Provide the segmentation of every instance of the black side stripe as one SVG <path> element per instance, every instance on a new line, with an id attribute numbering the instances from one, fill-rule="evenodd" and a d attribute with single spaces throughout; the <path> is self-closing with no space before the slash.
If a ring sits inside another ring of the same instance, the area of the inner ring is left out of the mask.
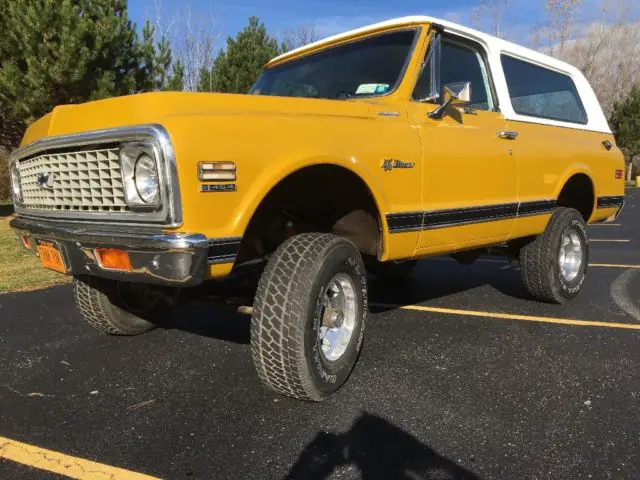
<path id="1" fill-rule="evenodd" d="M 518 203 L 516 203 L 490 206 L 474 207 L 460 209 L 454 209 L 425 212 L 424 229 L 441 228 L 453 225 L 459 225 L 507 218 L 516 216 L 518 208 Z"/>
<path id="2" fill-rule="evenodd" d="M 234 263 L 241 245 L 242 238 L 237 238 L 231 238 L 213 239 L 209 241 L 208 264 L 217 264 Z"/>
<path id="3" fill-rule="evenodd" d="M 625 197 L 623 196 L 604 196 L 598 198 L 597 203 L 597 208 L 601 209 L 606 208 L 617 207 L 621 207 L 624 205 L 624 201 Z"/>
<path id="4" fill-rule="evenodd" d="M 462 208 L 431 211 L 390 214 L 386 216 L 390 233 L 400 233 L 421 230 L 451 227 L 490 221 L 496 221 L 510 218 L 534 215 L 540 215 L 549 213 L 558 205 L 556 200 L 537 201 Z"/>
<path id="5" fill-rule="evenodd" d="M 390 232 L 403 232 L 421 230 L 423 225 L 424 212 L 409 212 L 411 213 L 390 214 L 386 216 Z"/>
<path id="6" fill-rule="evenodd" d="M 523 216 L 544 214 L 549 212 L 558 205 L 556 200 L 545 200 L 541 201 L 526 202 L 520 203 L 517 216 Z"/>

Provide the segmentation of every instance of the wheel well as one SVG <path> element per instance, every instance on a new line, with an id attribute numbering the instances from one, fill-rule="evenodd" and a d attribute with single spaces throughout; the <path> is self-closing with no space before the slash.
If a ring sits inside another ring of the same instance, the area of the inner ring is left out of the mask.
<path id="1" fill-rule="evenodd" d="M 290 236 L 307 232 L 318 232 L 333 233 L 350 239 L 363 254 L 377 256 L 382 249 L 381 220 L 373 195 L 366 184 L 358 175 L 343 167 L 332 165 L 315 165 L 298 170 L 282 180 L 268 193 L 254 213 L 244 236 L 237 263 L 239 264 L 268 255 Z"/>
<path id="2" fill-rule="evenodd" d="M 558 198 L 558 205 L 573 208 L 579 211 L 585 220 L 588 221 L 592 215 L 595 203 L 595 196 L 593 183 L 587 175 L 583 174 L 577 174 L 570 178 L 564 186 Z"/>

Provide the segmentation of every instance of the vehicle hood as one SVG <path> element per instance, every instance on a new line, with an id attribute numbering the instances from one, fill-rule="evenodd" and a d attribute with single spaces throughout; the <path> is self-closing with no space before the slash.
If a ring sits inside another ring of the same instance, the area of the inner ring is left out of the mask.
<path id="1" fill-rule="evenodd" d="M 355 117 L 369 118 L 373 115 L 371 109 L 372 105 L 362 101 L 344 101 L 213 93 L 167 92 L 154 92 L 95 101 L 77 105 L 68 105 L 56 107 L 53 111 L 30 126 L 21 144 L 25 145 L 42 138 L 112 128 L 146 124 L 162 124 L 164 120 L 177 116 L 225 116 L 240 117 L 252 115 L 283 115 Z"/>

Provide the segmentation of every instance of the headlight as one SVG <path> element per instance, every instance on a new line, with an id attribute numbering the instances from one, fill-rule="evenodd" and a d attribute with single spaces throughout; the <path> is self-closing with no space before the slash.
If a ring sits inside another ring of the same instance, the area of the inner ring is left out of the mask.
<path id="1" fill-rule="evenodd" d="M 143 153 L 137 158 L 134 170 L 134 181 L 139 197 L 147 204 L 157 204 L 157 200 L 159 196 L 159 178 L 156 163 L 152 157 L 145 153 Z"/>
<path id="2" fill-rule="evenodd" d="M 129 144 L 124 146 L 120 151 L 120 155 L 125 191 L 126 202 L 133 209 L 147 209 L 153 207 L 159 207 L 161 203 L 160 183 L 160 179 L 156 157 L 153 147 L 142 144 Z"/>
<path id="3" fill-rule="evenodd" d="M 21 187 L 20 176 L 16 163 L 11 163 L 10 168 L 10 179 L 13 197 L 15 203 L 22 203 L 23 200 Z"/>

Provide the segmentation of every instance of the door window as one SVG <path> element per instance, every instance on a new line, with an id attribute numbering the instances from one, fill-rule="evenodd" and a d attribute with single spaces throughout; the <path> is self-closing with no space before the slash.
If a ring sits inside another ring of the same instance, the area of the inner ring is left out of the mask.
<path id="1" fill-rule="evenodd" d="M 492 99 L 488 73 L 483 57 L 479 50 L 465 44 L 448 39 L 441 39 L 441 52 L 430 51 L 414 91 L 413 98 L 417 100 L 428 98 L 432 92 L 436 91 L 440 94 L 438 102 L 442 103 L 444 86 L 451 83 L 466 82 L 471 82 L 471 101 L 469 107 L 480 110 L 493 110 L 494 105 Z M 438 69 L 437 75 L 432 74 L 434 68 Z M 439 82 L 434 89 L 433 81 Z"/>

